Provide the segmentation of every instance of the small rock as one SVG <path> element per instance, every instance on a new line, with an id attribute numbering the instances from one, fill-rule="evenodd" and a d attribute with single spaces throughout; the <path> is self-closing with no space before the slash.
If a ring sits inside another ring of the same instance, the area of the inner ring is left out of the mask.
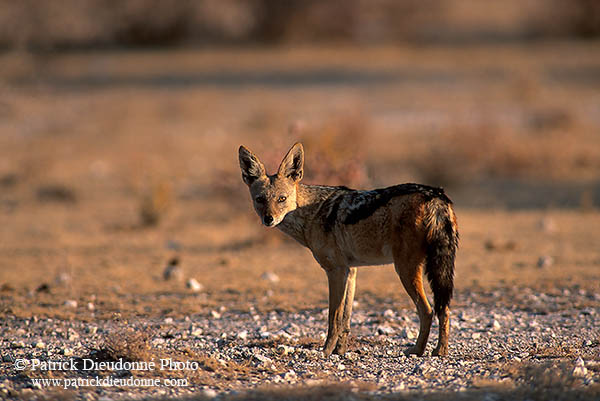
<path id="1" fill-rule="evenodd" d="M 78 305 L 77 301 L 73 300 L 67 300 L 64 302 L 64 306 L 70 308 L 77 308 Z"/>
<path id="2" fill-rule="evenodd" d="M 254 355 L 253 354 L 253 358 L 261 364 L 265 365 L 269 365 L 273 363 L 273 361 L 269 358 L 265 356 L 258 353 Z"/>
<path id="3" fill-rule="evenodd" d="M 98 327 L 94 326 L 90 326 L 86 328 L 86 332 L 93 335 L 97 333 Z"/>
<path id="4" fill-rule="evenodd" d="M 93 311 L 95 310 L 95 306 L 92 302 L 88 302 L 87 304 L 87 308 L 89 311 Z"/>
<path id="5" fill-rule="evenodd" d="M 35 348 L 42 349 L 46 348 L 46 344 L 44 342 L 40 341 L 38 343 L 37 341 L 34 345 Z"/>
<path id="6" fill-rule="evenodd" d="M 412 339 L 416 338 L 415 334 L 411 331 L 406 328 L 403 328 L 400 333 L 400 337 L 404 339 Z"/>
<path id="7" fill-rule="evenodd" d="M 588 373 L 588 371 L 586 367 L 585 368 L 585 363 L 583 359 L 580 357 L 575 361 L 575 366 L 572 373 L 573 377 L 586 377 Z"/>
<path id="8" fill-rule="evenodd" d="M 501 327 L 500 323 L 495 319 L 494 319 L 490 325 L 490 327 L 494 330 L 499 330 Z"/>
<path id="9" fill-rule="evenodd" d="M 221 317 L 221 313 L 218 312 L 214 310 L 211 311 L 211 316 L 216 319 L 222 318 Z"/>
<path id="10" fill-rule="evenodd" d="M 392 327 L 386 326 L 378 326 L 377 329 L 377 334 L 382 335 L 390 335 L 394 333 L 394 329 Z"/>
<path id="11" fill-rule="evenodd" d="M 202 391 L 202 395 L 208 398 L 213 398 L 217 396 L 217 392 L 215 390 L 211 389 L 205 389 Z"/>
<path id="12" fill-rule="evenodd" d="M 281 355 L 283 356 L 294 353 L 295 352 L 295 348 L 294 347 L 283 344 L 281 344 L 277 346 L 277 352 Z"/>
<path id="13" fill-rule="evenodd" d="M 384 317 L 389 318 L 393 318 L 395 317 L 395 313 L 394 311 L 390 309 L 386 309 L 383 314 Z"/>
<path id="14" fill-rule="evenodd" d="M 295 380 L 297 377 L 297 376 L 294 370 L 290 370 L 287 372 L 285 372 L 282 376 L 284 380 L 289 381 Z"/>
<path id="15" fill-rule="evenodd" d="M 200 283 L 194 278 L 190 278 L 187 282 L 186 284 L 187 288 L 191 289 L 194 292 L 198 292 L 202 290 L 203 289 L 203 285 Z"/>
<path id="16" fill-rule="evenodd" d="M 472 333 L 471 338 L 473 339 L 477 339 L 481 338 L 481 333 L 477 332 L 473 332 L 475 333 Z"/>
<path id="17" fill-rule="evenodd" d="M 64 356 L 73 356 L 74 353 L 72 349 L 66 347 L 61 350 L 61 351 Z"/>
<path id="18" fill-rule="evenodd" d="M 243 330 L 238 333 L 237 334 L 237 338 L 241 339 L 242 340 L 246 340 L 248 336 L 248 332 L 247 330 Z"/>
<path id="19" fill-rule="evenodd" d="M 280 330 L 273 334 L 279 338 L 283 338 L 289 340 L 293 338 L 293 336 L 289 334 L 289 333 L 284 330 Z"/>
<path id="20" fill-rule="evenodd" d="M 170 259 L 168 263 L 163 272 L 163 280 L 168 281 L 172 280 L 175 281 L 183 281 L 183 272 L 179 264 L 179 258 L 175 257 Z"/>
<path id="21" fill-rule="evenodd" d="M 279 276 L 272 272 L 266 272 L 261 275 L 261 279 L 268 281 L 272 283 L 278 283 L 280 280 Z"/>
<path id="22" fill-rule="evenodd" d="M 200 337 L 203 333 L 203 332 L 202 328 L 198 327 L 191 326 L 190 329 L 190 335 L 194 337 Z"/>
<path id="23" fill-rule="evenodd" d="M 540 268 L 546 268 L 551 267 L 554 263 L 554 259 L 550 256 L 545 255 L 540 257 L 537 262 L 537 267 Z"/>
<path id="24" fill-rule="evenodd" d="M 165 324 L 173 324 L 174 320 L 172 317 L 168 317 L 163 320 Z"/>
<path id="25" fill-rule="evenodd" d="M 39 293 L 49 293 L 50 291 L 50 286 L 46 283 L 42 283 L 37 287 L 35 291 Z"/>

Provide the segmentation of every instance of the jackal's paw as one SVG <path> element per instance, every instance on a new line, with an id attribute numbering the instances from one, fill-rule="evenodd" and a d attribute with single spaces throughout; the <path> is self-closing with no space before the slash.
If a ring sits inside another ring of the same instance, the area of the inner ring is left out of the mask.
<path id="1" fill-rule="evenodd" d="M 434 350 L 432 353 L 433 356 L 440 356 L 440 357 L 449 355 L 448 354 L 448 349 L 447 345 L 445 346 L 440 346 L 438 345 Z"/>
<path id="2" fill-rule="evenodd" d="M 424 347 L 423 349 L 416 346 L 416 345 L 411 347 L 410 347 L 404 351 L 404 353 L 406 356 L 413 355 L 422 356 L 424 352 Z"/>
<path id="3" fill-rule="evenodd" d="M 329 342 L 326 342 L 323 348 L 323 352 L 325 357 L 329 357 L 334 351 L 334 350 L 336 347 L 336 342 L 330 341 L 332 342 L 327 341 Z"/>
<path id="4" fill-rule="evenodd" d="M 340 341 L 339 340 L 334 349 L 333 353 L 334 353 L 341 356 L 345 354 L 347 350 L 347 342 L 345 341 L 342 342 Z"/>

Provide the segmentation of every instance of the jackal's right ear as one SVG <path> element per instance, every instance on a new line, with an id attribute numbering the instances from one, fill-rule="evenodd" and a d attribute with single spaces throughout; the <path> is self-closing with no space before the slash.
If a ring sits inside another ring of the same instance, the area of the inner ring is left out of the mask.
<path id="1" fill-rule="evenodd" d="M 296 143 L 288 152 L 281 163 L 278 171 L 278 175 L 282 177 L 290 178 L 296 182 L 300 181 L 303 177 L 304 156 L 304 152 L 303 147 L 301 143 Z"/>
<path id="2" fill-rule="evenodd" d="M 244 182 L 249 186 L 255 181 L 260 178 L 266 175 L 266 171 L 264 165 L 260 161 L 256 155 L 255 155 L 249 150 L 243 146 L 240 146 L 239 151 L 239 162 L 242 173 L 242 177 Z"/>

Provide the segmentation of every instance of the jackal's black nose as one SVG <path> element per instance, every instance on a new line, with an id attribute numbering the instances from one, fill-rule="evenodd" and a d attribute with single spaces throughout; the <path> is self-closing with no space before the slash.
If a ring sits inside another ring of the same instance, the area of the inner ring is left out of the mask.
<path id="1" fill-rule="evenodd" d="M 272 216 L 270 215 L 266 215 L 263 217 L 263 221 L 266 226 L 271 226 L 274 220 Z"/>

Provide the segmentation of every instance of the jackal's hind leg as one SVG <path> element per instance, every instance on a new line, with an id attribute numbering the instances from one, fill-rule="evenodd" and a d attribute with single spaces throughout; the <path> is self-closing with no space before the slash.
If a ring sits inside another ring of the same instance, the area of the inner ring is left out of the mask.
<path id="1" fill-rule="evenodd" d="M 326 341 L 324 347 L 324 352 L 325 356 L 330 356 L 337 344 L 338 339 L 342 331 L 342 325 L 344 310 L 344 301 L 349 271 L 348 267 L 336 267 L 334 268 L 326 269 L 329 287 L 329 300 L 328 323 L 328 332 Z"/>
<path id="2" fill-rule="evenodd" d="M 446 356 L 448 353 L 449 322 L 450 311 L 448 307 L 445 307 L 439 315 L 438 317 L 439 321 L 439 334 L 438 343 L 432 355 L 437 356 Z"/>
<path id="3" fill-rule="evenodd" d="M 416 344 L 405 351 L 405 355 L 415 354 L 421 357 L 425 350 L 430 331 L 433 315 L 432 309 L 426 297 L 423 285 L 423 278 L 422 274 L 423 266 L 423 258 L 407 257 L 403 255 L 395 255 L 395 268 L 407 292 L 416 306 L 420 322 L 420 328 Z"/>
<path id="4" fill-rule="evenodd" d="M 339 335 L 335 348 L 333 352 L 339 355 L 344 355 L 347 349 L 347 343 L 350 332 L 351 317 L 354 298 L 356 282 L 357 267 L 354 267 L 349 269 L 343 304 L 342 329 Z"/>

